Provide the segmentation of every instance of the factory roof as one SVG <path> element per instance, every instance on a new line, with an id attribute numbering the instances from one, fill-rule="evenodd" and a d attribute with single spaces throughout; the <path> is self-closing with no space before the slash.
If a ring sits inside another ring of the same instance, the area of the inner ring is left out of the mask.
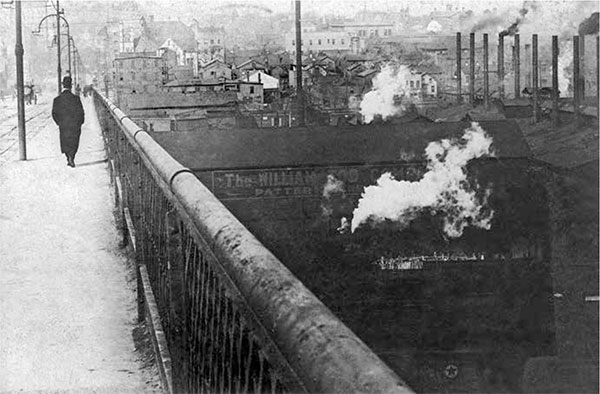
<path id="1" fill-rule="evenodd" d="M 471 125 L 467 122 L 455 122 L 451 123 L 422 123 L 392 124 L 388 123 L 354 126 L 349 125 L 334 127 L 326 126 L 280 129 L 259 129 L 207 130 L 169 134 L 153 133 L 154 137 L 165 149 L 185 166 L 195 170 L 311 166 L 353 165 L 387 163 L 420 162 L 424 161 L 423 154 L 428 143 L 447 138 L 457 138 L 463 135 L 465 129 Z M 493 121 L 479 123 L 494 140 L 493 145 L 497 158 L 526 158 L 532 155 L 516 123 L 512 121 Z"/>

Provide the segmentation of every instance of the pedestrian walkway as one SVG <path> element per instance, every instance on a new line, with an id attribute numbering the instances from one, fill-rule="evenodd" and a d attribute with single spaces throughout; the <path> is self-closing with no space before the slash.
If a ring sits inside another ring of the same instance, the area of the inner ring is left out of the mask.
<path id="1" fill-rule="evenodd" d="M 112 198 L 100 129 L 90 99 L 84 99 L 86 117 L 75 168 L 68 167 L 59 147 L 58 129 L 49 116 L 51 103 L 45 103 L 48 116 L 33 129 L 28 130 L 27 161 L 8 160 L 0 163 L 0 392 L 135 393 L 157 392 L 158 379 L 151 367 L 143 367 L 140 352 L 135 349 L 132 332 L 136 325 L 135 285 L 119 247 L 119 236 L 114 223 Z"/>

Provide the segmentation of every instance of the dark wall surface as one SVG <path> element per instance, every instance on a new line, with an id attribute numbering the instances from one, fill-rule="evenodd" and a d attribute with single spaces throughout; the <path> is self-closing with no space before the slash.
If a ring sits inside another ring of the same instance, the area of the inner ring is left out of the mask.
<path id="1" fill-rule="evenodd" d="M 490 230 L 467 228 L 461 237 L 452 240 L 442 232 L 442 217 L 426 209 L 406 228 L 388 221 L 376 226 L 359 227 L 355 233 L 337 231 L 343 217 L 350 219 L 365 186 L 374 184 L 382 173 L 390 172 L 399 180 L 418 181 L 426 170 L 422 152 L 430 141 L 461 136 L 468 123 L 431 124 L 395 126 L 275 130 L 243 130 L 215 133 L 174 133 L 157 135 L 159 141 L 177 159 L 194 170 L 197 176 L 238 218 L 254 234 L 337 315 L 419 392 L 519 392 L 522 367 L 528 358 L 555 353 L 552 287 L 550 273 L 548 197 L 545 189 L 546 171 L 529 160 L 530 151 L 513 122 L 490 122 L 481 126 L 494 138 L 495 157 L 472 161 L 466 168 L 469 180 L 490 191 L 488 205 L 495 213 Z M 433 259 L 412 269 L 384 269 L 376 263 L 381 259 L 442 255 L 451 257 Z M 343 192 L 323 193 L 329 175 L 344 184 Z M 466 256 L 481 256 L 477 259 L 460 259 Z"/>

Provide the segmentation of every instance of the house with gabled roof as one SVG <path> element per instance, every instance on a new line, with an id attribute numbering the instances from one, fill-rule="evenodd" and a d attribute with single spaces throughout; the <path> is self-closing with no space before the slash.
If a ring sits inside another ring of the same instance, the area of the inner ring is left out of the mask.
<path id="1" fill-rule="evenodd" d="M 214 59 L 202 65 L 200 65 L 198 77 L 203 80 L 210 79 L 216 79 L 223 78 L 227 80 L 232 79 L 232 71 L 230 67 L 219 59 Z"/>
<path id="2" fill-rule="evenodd" d="M 262 62 L 258 60 L 254 59 L 250 59 L 236 66 L 236 70 L 238 70 L 238 76 L 240 77 L 245 74 L 250 72 L 259 71 L 267 71 L 267 69 L 266 65 Z"/>

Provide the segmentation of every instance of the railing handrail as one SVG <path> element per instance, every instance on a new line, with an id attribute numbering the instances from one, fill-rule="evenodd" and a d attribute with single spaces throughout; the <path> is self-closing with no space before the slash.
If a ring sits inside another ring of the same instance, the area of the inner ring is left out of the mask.
<path id="1" fill-rule="evenodd" d="M 146 157 L 162 179 L 201 235 L 209 244 L 224 270 L 234 283 L 264 328 L 270 333 L 271 339 L 308 392 L 329 393 L 412 393 L 411 389 L 360 339 L 343 323 L 270 252 L 201 182 L 190 170 L 183 166 L 165 151 L 151 136 L 138 126 L 108 99 L 96 91 L 135 149 Z"/>

